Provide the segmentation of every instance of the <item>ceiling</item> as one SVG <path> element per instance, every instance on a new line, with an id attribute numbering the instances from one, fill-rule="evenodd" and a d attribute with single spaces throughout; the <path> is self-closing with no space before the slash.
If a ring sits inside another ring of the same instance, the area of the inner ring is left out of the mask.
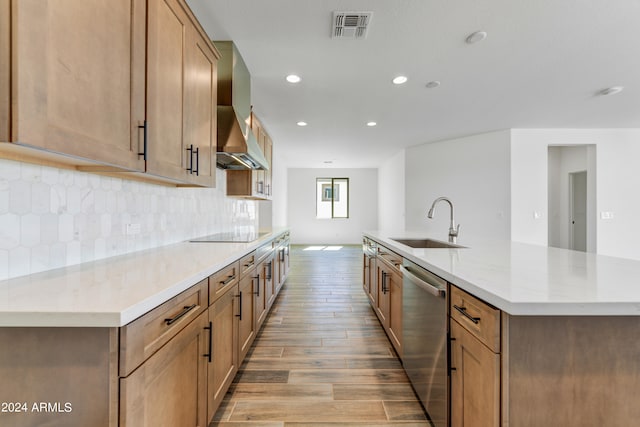
<path id="1" fill-rule="evenodd" d="M 293 0 L 187 0 L 212 40 L 234 40 L 252 75 L 252 105 L 274 141 L 278 157 L 289 167 L 329 167 L 344 168 L 377 167 L 404 147 L 501 129 L 523 128 L 640 128 L 640 0 Z M 332 11 L 373 11 L 366 39 L 335 39 L 331 37 Z M 465 37 L 478 30 L 488 32 L 486 40 L 468 45 Z M 623 92 L 603 97 L 597 92 L 612 86 L 624 86 Z M 285 81 L 286 74 L 298 74 L 303 80 L 295 85 Z M 404 85 L 393 85 L 391 80 L 400 73 L 409 79 Z M 425 86 L 429 81 L 440 81 L 440 87 L 430 89 Z M 297 121 L 307 121 L 307 127 L 296 126 Z M 365 126 L 368 121 L 378 122 L 376 127 Z"/>

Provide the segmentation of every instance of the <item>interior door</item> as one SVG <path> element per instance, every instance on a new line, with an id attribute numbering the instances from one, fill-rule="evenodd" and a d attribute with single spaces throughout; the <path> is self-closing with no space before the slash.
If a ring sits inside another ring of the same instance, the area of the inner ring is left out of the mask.
<path id="1" fill-rule="evenodd" d="M 583 251 L 587 250 L 587 171 L 569 173 L 570 193 L 570 248 L 574 250 Z"/>

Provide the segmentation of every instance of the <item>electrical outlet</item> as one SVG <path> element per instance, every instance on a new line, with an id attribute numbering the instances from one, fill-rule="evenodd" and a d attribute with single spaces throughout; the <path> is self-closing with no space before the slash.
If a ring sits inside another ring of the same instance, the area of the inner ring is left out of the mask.
<path id="1" fill-rule="evenodd" d="M 609 211 L 601 211 L 600 214 L 601 219 L 606 220 L 615 218 L 614 217 L 614 213 Z"/>
<path id="2" fill-rule="evenodd" d="M 125 233 L 128 236 L 136 235 L 140 234 L 141 230 L 141 225 L 138 223 L 133 223 L 129 224 L 126 224 L 126 228 Z"/>

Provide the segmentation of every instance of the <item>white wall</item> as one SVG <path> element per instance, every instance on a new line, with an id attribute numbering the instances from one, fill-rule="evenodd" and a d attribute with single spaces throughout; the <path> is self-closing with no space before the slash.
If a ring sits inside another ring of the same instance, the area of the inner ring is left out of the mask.
<path id="1" fill-rule="evenodd" d="M 377 169 L 334 169 L 330 168 L 312 169 L 293 168 L 288 170 L 287 176 L 288 180 L 288 209 L 287 213 L 288 223 L 291 230 L 291 242 L 295 244 L 357 244 L 361 242 L 363 230 L 376 229 L 378 222 L 378 193 L 377 189 L 378 175 Z M 319 219 L 315 218 L 316 178 L 349 178 L 349 218 L 343 219 Z"/>
<path id="2" fill-rule="evenodd" d="M 168 187 L 79 172 L 5 160 L 0 159 L 0 280 L 18 276 L 165 245 L 237 227 L 255 228 L 258 224 L 256 202 L 226 197 L 226 176 L 223 170 L 217 169 L 217 188 L 212 189 Z M 126 235 L 125 226 L 132 223 L 141 225 L 140 234 Z"/>
<path id="3" fill-rule="evenodd" d="M 273 193 L 271 205 L 272 215 L 272 226 L 288 226 L 287 212 L 288 170 L 284 165 L 285 163 L 280 151 L 278 144 L 274 144 L 273 148 L 272 171 L 272 179 Z M 260 219 L 262 222 L 262 210 L 260 213 Z"/>
<path id="4" fill-rule="evenodd" d="M 427 219 L 427 213 L 433 201 L 440 196 L 446 196 L 453 202 L 455 209 L 456 223 L 461 224 L 459 242 L 464 244 L 465 238 L 477 236 L 506 239 L 510 239 L 510 159 L 509 155 L 510 133 L 508 129 L 456 139 L 426 144 L 406 149 L 406 230 L 419 230 L 431 237 L 447 240 L 449 221 L 449 207 L 446 203 L 437 205 L 434 219 Z"/>
<path id="5" fill-rule="evenodd" d="M 596 193 L 597 253 L 627 258 L 640 259 L 640 247 L 638 243 L 640 236 L 640 197 L 637 196 L 640 183 L 640 170 L 638 163 L 640 156 L 640 129 L 535 129 L 512 129 L 511 157 L 512 211 L 512 240 L 547 245 L 547 218 L 545 214 L 539 221 L 533 218 L 533 211 L 547 213 L 547 153 L 549 145 L 596 145 L 595 150 L 589 151 L 588 162 L 595 167 Z M 604 220 L 600 218 L 601 212 L 613 212 L 613 218 Z"/>
<path id="6" fill-rule="evenodd" d="M 405 230 L 405 150 L 402 150 L 394 156 L 390 158 L 381 165 L 378 170 L 378 229 L 387 231 L 392 234 L 401 232 Z"/>

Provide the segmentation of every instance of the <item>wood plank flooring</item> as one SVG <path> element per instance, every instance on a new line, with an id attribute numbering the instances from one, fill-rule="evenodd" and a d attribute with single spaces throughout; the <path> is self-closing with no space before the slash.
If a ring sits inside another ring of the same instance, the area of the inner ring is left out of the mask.
<path id="1" fill-rule="evenodd" d="M 361 246 L 348 246 L 336 251 L 307 251 L 305 246 L 292 246 L 290 274 L 263 328 L 209 427 L 320 427 L 353 426 L 382 427 L 386 426 L 425 427 L 430 425 L 386 336 L 367 300 L 361 285 Z"/>

